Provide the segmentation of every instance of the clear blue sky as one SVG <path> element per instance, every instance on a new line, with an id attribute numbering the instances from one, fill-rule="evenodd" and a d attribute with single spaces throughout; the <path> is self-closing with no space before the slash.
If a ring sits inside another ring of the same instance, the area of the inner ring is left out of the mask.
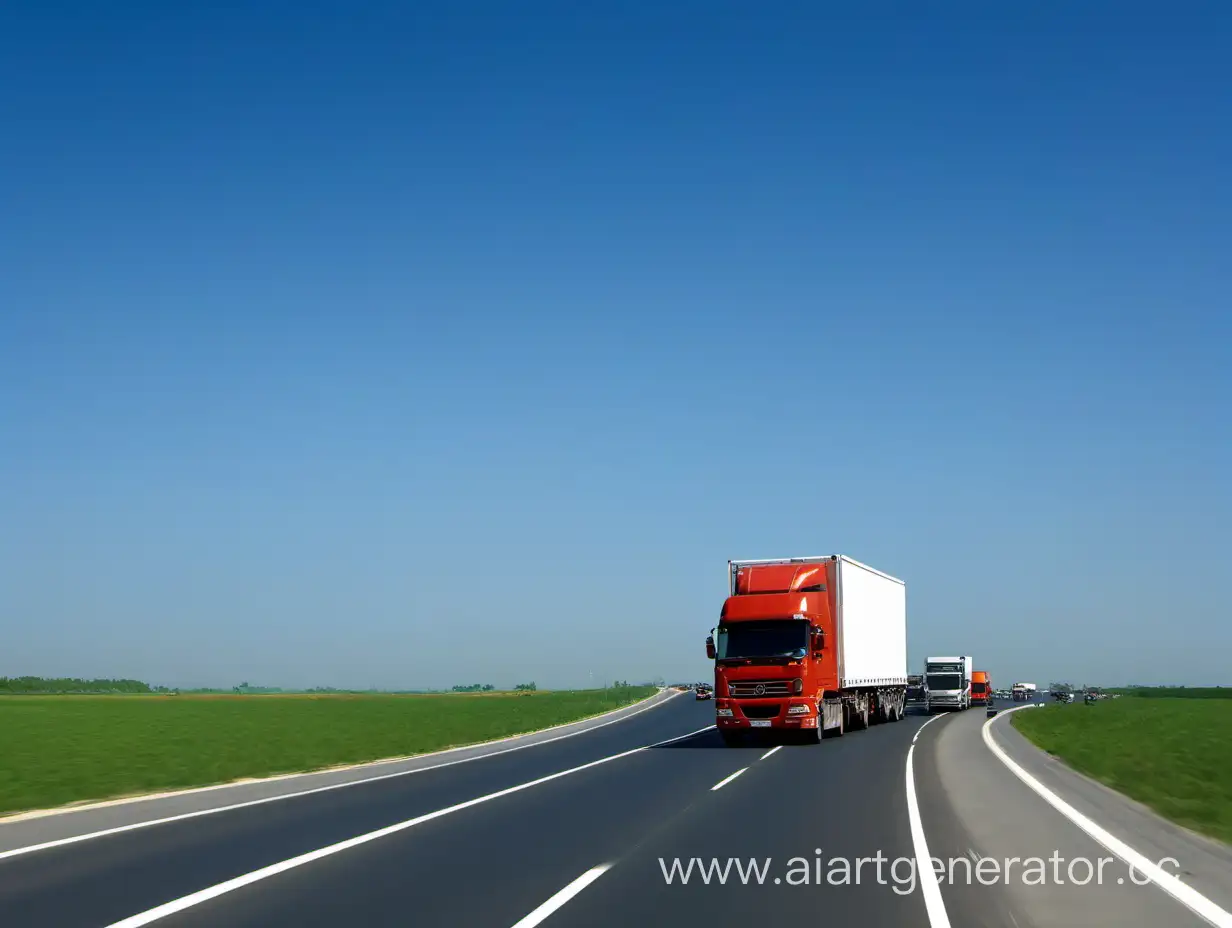
<path id="1" fill-rule="evenodd" d="M 710 2 L 660 3 L 173 4 L 16 2 L 0 14 L 0 674 L 133 676 L 164 684 L 398 686 L 704 677 L 703 641 L 723 600 L 726 558 L 844 552 L 907 579 L 912 667 L 928 653 L 970 652 L 1001 681 L 1230 683 L 1232 515 L 1232 65 L 1227 4 L 857 4 Z"/>

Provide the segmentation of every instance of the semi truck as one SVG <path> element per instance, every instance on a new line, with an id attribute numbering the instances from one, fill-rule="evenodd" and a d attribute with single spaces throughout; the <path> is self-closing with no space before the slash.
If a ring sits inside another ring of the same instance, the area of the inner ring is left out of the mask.
<path id="1" fill-rule="evenodd" d="M 925 676 L 928 691 L 928 701 L 927 710 L 930 714 L 939 710 L 967 710 L 971 704 L 973 659 L 970 655 L 926 657 Z"/>
<path id="2" fill-rule="evenodd" d="M 1035 683 L 1027 682 L 1021 682 L 1013 684 L 1012 691 L 1012 698 L 1014 702 L 1027 701 L 1035 697 L 1037 688 Z"/>
<path id="3" fill-rule="evenodd" d="M 971 703 L 975 705 L 988 706 L 993 702 L 993 692 L 989 673 L 985 671 L 972 671 Z"/>
<path id="4" fill-rule="evenodd" d="M 906 593 L 905 582 L 841 554 L 820 556 L 728 561 L 728 589 L 717 623 L 706 640 L 706 655 L 714 661 L 716 726 L 727 744 L 738 744 L 746 733 L 760 728 L 795 734 L 811 742 L 899 719 L 904 715 L 907 677 L 906 642 Z"/>
<path id="5" fill-rule="evenodd" d="M 909 703 L 924 703 L 927 699 L 927 689 L 925 683 L 923 674 L 908 674 L 906 693 L 906 701 Z"/>

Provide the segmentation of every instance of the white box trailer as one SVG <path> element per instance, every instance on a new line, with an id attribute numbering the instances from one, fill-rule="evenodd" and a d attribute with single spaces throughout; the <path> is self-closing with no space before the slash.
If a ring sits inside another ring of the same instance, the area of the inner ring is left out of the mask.
<path id="1" fill-rule="evenodd" d="M 876 686 L 906 686 L 907 680 L 906 589 L 903 581 L 840 554 L 837 561 L 837 604 L 838 660 L 840 687 L 845 688 Z"/>

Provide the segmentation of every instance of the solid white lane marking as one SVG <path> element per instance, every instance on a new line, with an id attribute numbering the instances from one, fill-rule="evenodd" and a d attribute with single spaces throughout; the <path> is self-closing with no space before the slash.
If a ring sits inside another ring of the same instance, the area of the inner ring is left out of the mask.
<path id="1" fill-rule="evenodd" d="M 914 849 L 918 879 L 931 928 L 951 928 L 924 833 L 914 781 L 913 755 L 915 747 L 913 743 L 908 750 L 906 764 L 906 790 L 909 820 Z"/>
<path id="2" fill-rule="evenodd" d="M 1232 914 L 1156 864 L 1067 803 L 1008 756 L 991 735 L 991 726 L 997 720 L 1022 709 L 1037 708 L 1033 704 L 1003 711 L 982 726 L 982 739 L 996 757 L 1023 782 L 1074 824 L 1100 844 L 1132 866 L 1131 874 L 1144 876 L 1175 899 L 1218 928 L 1232 928 Z"/>
<path id="3" fill-rule="evenodd" d="M 324 847 L 250 872 L 113 923 L 105 928 L 138 928 L 241 888 L 282 873 L 405 830 L 428 821 L 616 760 L 689 738 L 715 727 L 711 725 L 690 733 L 602 758 L 588 763 L 478 797 Z"/>
<path id="4" fill-rule="evenodd" d="M 921 732 L 931 723 L 943 717 L 940 715 L 934 715 L 926 721 L 914 734 L 912 740 L 912 744 L 915 744 Z"/>
<path id="5" fill-rule="evenodd" d="M 577 878 L 515 924 L 512 928 L 533 928 L 538 925 L 549 916 L 592 883 L 613 865 L 607 863 L 591 869 Z"/>
<path id="6" fill-rule="evenodd" d="M 749 768 L 745 767 L 735 772 L 726 777 L 711 788 L 711 791 L 716 791 L 729 783 L 745 772 Z"/>
<path id="7" fill-rule="evenodd" d="M 778 745 L 773 747 L 763 754 L 760 759 L 765 759 L 769 757 L 781 749 L 782 745 Z"/>
<path id="8" fill-rule="evenodd" d="M 160 825 L 281 801 L 433 771 L 460 764 L 481 760 L 552 743 L 625 721 L 633 716 L 660 706 L 669 700 L 671 696 L 615 719 L 577 731 L 501 750 L 424 767 L 400 771 L 283 794 L 142 821 L 53 840 L 0 852 L 0 861 L 35 852 Z"/>

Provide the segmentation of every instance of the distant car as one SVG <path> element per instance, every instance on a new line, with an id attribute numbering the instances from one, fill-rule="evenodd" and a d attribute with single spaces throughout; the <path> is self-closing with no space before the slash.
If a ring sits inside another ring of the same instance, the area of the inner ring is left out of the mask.
<path id="1" fill-rule="evenodd" d="M 708 700 L 712 698 L 712 691 L 708 688 L 700 687 L 695 690 L 695 700 Z"/>

